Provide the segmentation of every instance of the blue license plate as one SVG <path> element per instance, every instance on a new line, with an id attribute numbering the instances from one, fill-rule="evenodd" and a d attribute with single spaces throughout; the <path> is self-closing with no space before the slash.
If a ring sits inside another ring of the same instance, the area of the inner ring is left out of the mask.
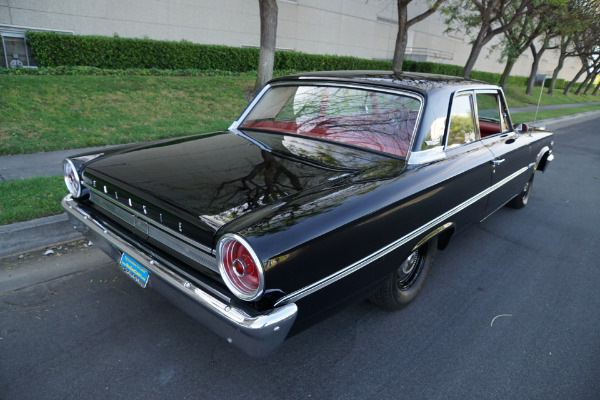
<path id="1" fill-rule="evenodd" d="M 149 278 L 149 273 L 147 269 L 142 266 L 136 261 L 125 253 L 123 253 L 120 262 L 120 266 L 123 272 L 127 274 L 131 278 L 142 287 L 145 288 L 148 282 Z"/>

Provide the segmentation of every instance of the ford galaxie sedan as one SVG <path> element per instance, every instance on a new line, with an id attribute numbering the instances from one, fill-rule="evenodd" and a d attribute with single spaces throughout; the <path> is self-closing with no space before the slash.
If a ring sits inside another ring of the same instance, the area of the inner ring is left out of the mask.
<path id="1" fill-rule="evenodd" d="M 271 80 L 227 131 L 111 148 L 101 153 L 73 156 L 64 161 L 65 182 L 70 192 L 62 201 L 76 229 L 80 230 L 119 264 L 120 268 L 141 286 L 154 288 L 227 341 L 253 357 L 264 357 L 276 350 L 286 338 L 310 326 L 342 308 L 367 298 L 384 308 L 399 309 L 413 300 L 422 288 L 437 251 L 444 249 L 459 230 L 479 221 L 506 204 L 518 209 L 528 204 L 535 172 L 544 170 L 552 159 L 552 132 L 513 125 L 502 90 L 496 86 L 455 77 L 385 72 L 348 71 L 300 74 Z"/>

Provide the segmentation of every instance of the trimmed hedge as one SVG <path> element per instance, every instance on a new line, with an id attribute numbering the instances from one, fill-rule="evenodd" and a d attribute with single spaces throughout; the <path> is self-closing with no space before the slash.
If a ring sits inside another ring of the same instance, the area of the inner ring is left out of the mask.
<path id="1" fill-rule="evenodd" d="M 205 77 L 212 76 L 239 76 L 245 74 L 252 74 L 254 71 L 248 73 L 216 70 L 182 69 L 135 68 L 125 69 L 108 69 L 84 66 L 60 66 L 56 67 L 22 68 L 0 68 L 0 75 L 88 75 L 111 76 L 201 76 Z"/>
<path id="2" fill-rule="evenodd" d="M 258 63 L 259 49 L 197 44 L 185 41 L 178 42 L 116 37 L 68 35 L 51 32 L 40 32 L 28 31 L 27 40 L 40 67 L 55 68 L 65 68 L 63 71 L 54 69 L 56 74 L 151 75 L 202 75 L 202 71 L 208 73 L 242 73 L 255 70 Z M 274 69 L 282 71 L 357 70 L 392 70 L 392 61 L 362 59 L 354 57 L 310 54 L 290 51 L 276 53 Z M 404 71 L 422 72 L 458 76 L 462 75 L 463 67 L 449 64 L 405 60 L 403 66 Z M 499 82 L 500 74 L 486 72 L 472 71 L 471 78 L 495 84 Z M 511 76 L 508 84 L 523 86 L 527 84 L 527 77 Z M 68 69 L 76 66 L 97 68 L 86 71 Z M 564 86 L 564 80 L 557 80 L 556 87 Z"/>
<path id="3" fill-rule="evenodd" d="M 136 68 L 218 70 L 241 72 L 256 70 L 259 56 L 259 48 L 242 48 L 214 45 L 202 45 L 184 41 L 180 42 L 114 37 L 65 35 L 52 32 L 35 32 L 31 31 L 26 34 L 28 42 L 39 65 L 45 67 L 70 66 L 87 66 L 106 69 L 127 69 Z M 297 70 L 301 71 L 343 69 L 391 69 L 391 61 L 368 60 L 352 57 L 340 57 L 324 55 L 314 55 L 296 52 L 276 52 L 275 70 Z"/>

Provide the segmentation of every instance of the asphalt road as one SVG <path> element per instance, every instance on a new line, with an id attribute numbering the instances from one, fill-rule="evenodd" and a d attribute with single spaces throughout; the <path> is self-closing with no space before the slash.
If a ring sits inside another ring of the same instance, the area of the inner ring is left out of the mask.
<path id="1" fill-rule="evenodd" d="M 522 210 L 502 209 L 483 222 L 468 229 L 438 256 L 428 283 L 419 298 L 401 312 L 386 312 L 365 301 L 288 340 L 276 354 L 265 360 L 252 360 L 222 341 L 150 290 L 140 289 L 94 248 L 55 249 L 62 256 L 33 256 L 0 266 L 0 391 L 1 399 L 88 399 L 103 398 L 152 399 L 412 399 L 600 399 L 600 202 L 600 118 L 556 131 L 555 160 L 545 174 L 537 173 L 530 204 Z"/>

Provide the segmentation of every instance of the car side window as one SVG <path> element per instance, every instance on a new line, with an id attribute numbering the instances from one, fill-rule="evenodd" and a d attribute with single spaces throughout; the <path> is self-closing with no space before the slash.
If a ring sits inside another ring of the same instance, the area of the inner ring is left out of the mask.
<path id="1" fill-rule="evenodd" d="M 451 147 L 475 141 L 477 137 L 474 125 L 473 114 L 472 94 L 462 94 L 454 97 L 448 131 L 448 137 L 446 147 Z"/>
<path id="2" fill-rule="evenodd" d="M 478 122 L 480 134 L 482 138 L 504 132 L 508 130 L 508 125 L 505 113 L 501 111 L 504 109 L 501 99 L 501 95 L 498 91 L 491 92 L 477 93 L 476 94 Z"/>

